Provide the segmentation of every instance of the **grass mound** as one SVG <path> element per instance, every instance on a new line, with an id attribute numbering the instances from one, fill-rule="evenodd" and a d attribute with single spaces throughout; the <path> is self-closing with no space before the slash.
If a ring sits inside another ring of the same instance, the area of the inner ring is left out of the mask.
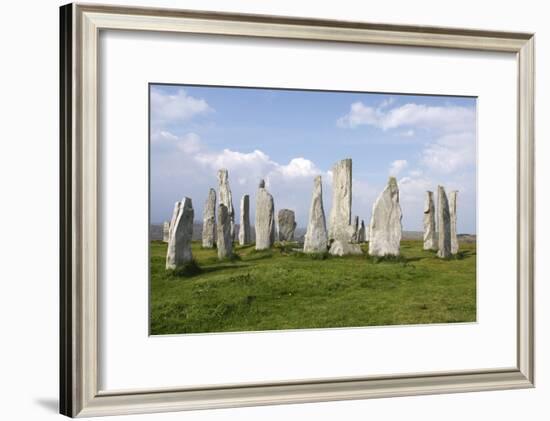
<path id="1" fill-rule="evenodd" d="M 372 258 L 367 255 L 333 258 L 326 253 L 307 254 L 297 251 L 294 244 L 277 244 L 269 250 L 256 251 L 252 245 L 234 247 L 236 258 L 218 261 L 216 249 L 202 249 L 199 242 L 191 244 L 195 260 L 173 271 L 165 271 L 166 243 L 151 241 L 150 324 L 152 334 L 165 334 L 270 330 L 275 329 L 320 328 L 463 322 L 476 321 L 476 243 L 461 243 L 460 255 L 450 259 L 439 259 L 434 252 L 422 250 L 422 241 L 402 241 L 400 258 Z M 174 282 L 174 276 L 186 278 L 185 282 Z"/>

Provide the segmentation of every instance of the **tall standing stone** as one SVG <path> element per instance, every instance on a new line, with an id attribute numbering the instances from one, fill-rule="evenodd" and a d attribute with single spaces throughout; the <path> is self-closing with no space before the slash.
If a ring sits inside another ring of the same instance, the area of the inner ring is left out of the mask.
<path id="1" fill-rule="evenodd" d="M 164 242 L 168 243 L 169 239 L 170 225 L 170 223 L 166 221 L 163 224 L 163 242 Z"/>
<path id="2" fill-rule="evenodd" d="M 223 204 L 227 207 L 230 220 L 231 230 L 231 235 L 234 239 L 235 231 L 235 220 L 234 213 L 235 215 L 232 199 L 232 193 L 229 185 L 228 176 L 228 169 L 220 169 L 217 174 L 219 187 L 219 203 Z"/>
<path id="3" fill-rule="evenodd" d="M 216 191 L 212 188 L 210 188 L 208 196 L 204 206 L 203 215 L 202 240 L 202 248 L 213 248 L 215 240 L 216 234 Z"/>
<path id="4" fill-rule="evenodd" d="M 360 224 L 358 239 L 359 243 L 363 243 L 366 242 L 366 230 L 364 220 L 361 220 L 361 226 Z"/>
<path id="5" fill-rule="evenodd" d="M 249 211 L 249 195 L 243 195 L 240 204 L 240 216 L 239 239 L 239 244 L 242 245 L 249 244 L 251 241 L 250 220 Z"/>
<path id="6" fill-rule="evenodd" d="M 453 255 L 458 253 L 459 247 L 457 232 L 457 197 L 458 191 L 451 191 L 449 199 L 450 221 L 451 243 L 451 252 Z"/>
<path id="7" fill-rule="evenodd" d="M 390 177 L 387 186 L 378 197 L 373 206 L 372 215 L 369 230 L 369 254 L 373 256 L 396 256 L 400 254 L 400 243 L 402 235 L 402 213 L 399 201 L 399 190 L 395 177 Z"/>
<path id="8" fill-rule="evenodd" d="M 424 224 L 423 247 L 424 250 L 437 250 L 435 235 L 436 231 L 435 216 L 435 208 L 432 191 L 427 191 L 426 194 L 424 207 L 423 226 Z"/>
<path id="9" fill-rule="evenodd" d="M 225 204 L 219 204 L 218 209 L 217 239 L 217 250 L 218 258 L 221 259 L 228 258 L 232 256 L 232 248 L 233 238 L 231 234 L 231 221 L 228 209 Z"/>
<path id="10" fill-rule="evenodd" d="M 182 264 L 191 261 L 193 257 L 191 249 L 191 244 L 193 231 L 194 211 L 192 206 L 192 202 L 190 198 L 185 197 L 178 208 L 178 212 L 174 223 L 171 227 L 166 262 L 166 269 L 173 269 Z"/>
<path id="11" fill-rule="evenodd" d="M 172 231 L 172 230 L 175 225 L 176 220 L 180 211 L 181 205 L 182 207 L 182 202 L 180 201 L 176 201 L 178 202 L 175 202 L 172 215 L 169 226 L 168 238 L 168 242 L 169 241 Z"/>
<path id="12" fill-rule="evenodd" d="M 312 195 L 312 199 L 310 207 L 309 218 L 307 230 L 305 235 L 303 253 L 327 253 L 328 242 L 325 216 L 323 207 L 322 188 L 322 184 L 321 175 L 314 178 L 314 185 Z"/>
<path id="13" fill-rule="evenodd" d="M 293 241 L 296 227 L 295 216 L 294 211 L 287 209 L 281 209 L 278 213 L 279 240 L 280 241 Z"/>
<path id="14" fill-rule="evenodd" d="M 451 256 L 451 231 L 450 214 L 449 205 L 446 193 L 443 186 L 438 186 L 438 251 L 437 255 L 441 258 L 447 258 Z"/>
<path id="15" fill-rule="evenodd" d="M 259 186 L 256 201 L 255 229 L 256 239 L 255 250 L 260 250 L 269 249 L 274 244 L 275 238 L 275 229 L 274 206 L 273 196 L 266 190 L 264 180 L 261 180 Z"/>
<path id="16" fill-rule="evenodd" d="M 329 219 L 329 232 L 328 236 L 329 240 L 339 240 L 345 242 L 350 242 L 353 231 L 351 225 L 352 189 L 352 159 L 345 159 L 336 163 L 332 169 L 332 206 Z"/>
<path id="17" fill-rule="evenodd" d="M 353 227 L 353 232 L 351 240 L 352 243 L 359 243 L 360 228 L 359 223 L 359 216 L 355 216 L 353 220 L 352 229 Z"/>

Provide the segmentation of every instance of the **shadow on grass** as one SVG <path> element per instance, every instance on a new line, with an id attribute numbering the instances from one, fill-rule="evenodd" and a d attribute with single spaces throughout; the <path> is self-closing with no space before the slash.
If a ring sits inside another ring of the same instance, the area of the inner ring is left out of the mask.
<path id="1" fill-rule="evenodd" d="M 459 259 L 469 258 L 475 256 L 476 256 L 476 252 L 475 252 L 472 250 L 462 250 L 464 251 L 459 251 L 457 255 Z"/>
<path id="2" fill-rule="evenodd" d="M 476 253 L 471 251 L 472 250 L 463 250 L 454 255 L 452 255 L 446 258 L 439 258 L 440 260 L 447 261 L 463 260 L 468 259 L 473 257 L 477 254 Z"/>
<path id="3" fill-rule="evenodd" d="M 252 252 L 246 256 L 246 261 L 255 261 L 274 258 L 273 257 L 273 253 L 272 252 L 259 251 L 252 253 Z"/>
<path id="4" fill-rule="evenodd" d="M 249 264 L 243 264 L 239 256 L 235 255 L 234 257 L 211 263 L 212 265 L 199 266 L 195 260 L 191 261 L 179 266 L 175 269 L 171 271 L 174 278 L 191 278 L 199 275 L 221 271 L 230 269 L 243 268 L 250 266 Z"/>
<path id="5" fill-rule="evenodd" d="M 417 256 L 419 257 L 414 257 L 406 258 L 406 263 L 418 262 L 419 261 L 425 260 L 430 258 L 431 257 Z"/>
<path id="6" fill-rule="evenodd" d="M 173 269 L 172 274 L 176 277 L 191 277 L 202 273 L 202 269 L 194 259 L 184 263 L 180 265 Z"/>
<path id="7" fill-rule="evenodd" d="M 206 274 L 207 273 L 212 273 L 221 271 L 225 270 L 234 269 L 239 268 L 237 269 L 245 268 L 250 266 L 252 265 L 246 264 L 219 264 L 214 266 L 204 267 L 202 269 L 202 273 Z"/>
<path id="8" fill-rule="evenodd" d="M 236 244 L 238 245 L 234 245 L 234 250 L 237 251 L 244 251 L 249 249 L 253 249 L 254 245 L 255 244 L 250 244 L 240 245 Z"/>
<path id="9" fill-rule="evenodd" d="M 415 258 L 407 258 L 402 255 L 394 255 L 376 256 L 372 256 L 368 254 L 365 259 L 375 264 L 384 263 L 388 263 L 405 264 L 414 259 L 418 260 L 422 259 L 421 257 Z"/>
<path id="10" fill-rule="evenodd" d="M 221 263 L 238 262 L 242 260 L 241 256 L 237 254 L 234 253 L 229 256 L 221 259 L 218 259 L 218 262 Z"/>

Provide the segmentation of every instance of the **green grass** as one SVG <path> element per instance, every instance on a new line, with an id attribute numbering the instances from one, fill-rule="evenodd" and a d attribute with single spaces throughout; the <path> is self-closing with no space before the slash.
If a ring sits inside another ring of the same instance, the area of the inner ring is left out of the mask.
<path id="1" fill-rule="evenodd" d="M 476 321 L 476 244 L 461 244 L 461 253 L 457 256 L 447 260 L 438 259 L 433 252 L 423 251 L 421 241 L 403 241 L 401 247 L 402 257 L 390 259 L 376 259 L 365 256 L 334 257 L 321 254 L 309 256 L 293 250 L 297 245 L 277 245 L 268 251 L 255 251 L 254 246 L 238 247 L 234 251 L 239 258 L 218 262 L 216 250 L 202 249 L 199 243 L 193 244 L 194 264 L 172 271 L 165 271 L 166 244 L 155 240 L 151 244 L 151 334 L 168 334 L 310 328 L 317 328 L 463 322 Z M 362 247 L 367 252 L 367 244 Z"/>

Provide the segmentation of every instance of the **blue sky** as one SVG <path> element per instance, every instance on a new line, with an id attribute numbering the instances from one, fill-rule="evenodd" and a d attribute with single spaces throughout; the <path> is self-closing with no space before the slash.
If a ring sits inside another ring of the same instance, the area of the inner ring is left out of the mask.
<path id="1" fill-rule="evenodd" d="M 458 190 L 458 230 L 462 233 L 475 233 L 476 219 L 476 100 L 472 98 L 383 94 L 169 85 L 151 85 L 151 222 L 169 221 L 174 202 L 185 196 L 192 197 L 197 222 L 202 220 L 202 213 L 209 187 L 217 188 L 216 174 L 217 168 L 227 168 L 235 207 L 238 211 L 241 195 L 251 195 L 251 211 L 253 217 L 256 190 L 259 178 L 265 178 L 268 189 L 274 196 L 276 210 L 285 207 L 295 210 L 299 227 L 306 227 L 314 175 L 322 175 L 325 212 L 328 218 L 331 204 L 331 166 L 340 159 L 353 158 L 353 214 L 369 222 L 373 202 L 387 182 L 388 176 L 395 175 L 399 181 L 404 230 L 422 230 L 422 213 L 425 190 L 436 191 L 438 183 L 448 190 Z"/>

